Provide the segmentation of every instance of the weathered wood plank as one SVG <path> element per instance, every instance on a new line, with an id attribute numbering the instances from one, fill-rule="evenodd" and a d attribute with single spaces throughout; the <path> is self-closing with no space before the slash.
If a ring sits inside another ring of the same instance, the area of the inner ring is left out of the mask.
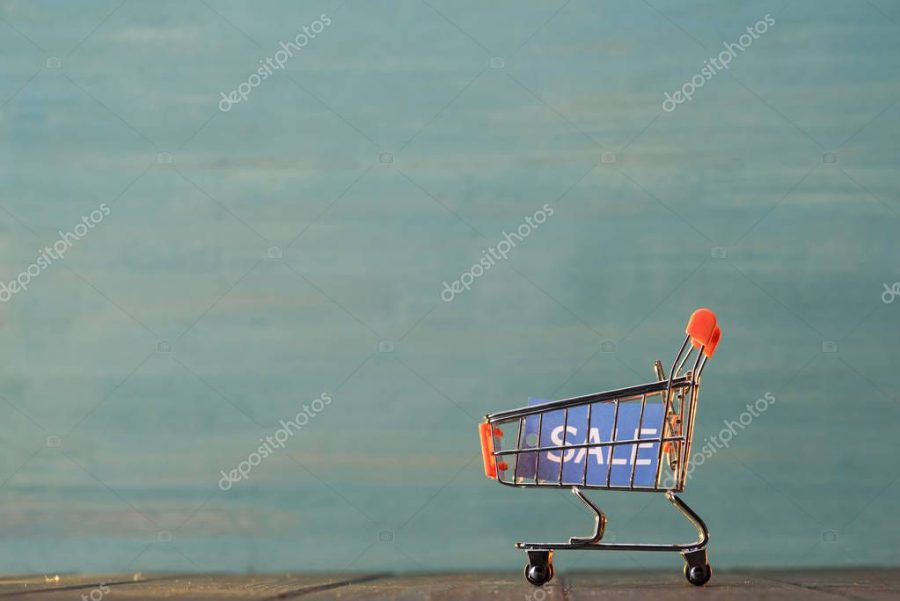
<path id="1" fill-rule="evenodd" d="M 517 573 L 491 574 L 424 574 L 418 575 L 362 574 L 168 575 L 64 575 L 56 579 L 43 576 L 25 576 L 0 579 L 0 598 L 35 600 L 115 599 L 145 601 L 161 599 L 207 601 L 222 599 L 265 601 L 306 598 L 347 601 L 352 599 L 409 601 L 436 600 L 546 601 L 621 600 L 652 598 L 656 601 L 697 599 L 700 591 L 686 583 L 677 571 L 565 572 L 541 590 L 530 587 Z M 849 570 L 715 572 L 713 581 L 701 592 L 704 600 L 748 600 L 752 599 L 819 600 L 850 598 L 877 601 L 900 598 L 900 569 L 853 569 Z"/>

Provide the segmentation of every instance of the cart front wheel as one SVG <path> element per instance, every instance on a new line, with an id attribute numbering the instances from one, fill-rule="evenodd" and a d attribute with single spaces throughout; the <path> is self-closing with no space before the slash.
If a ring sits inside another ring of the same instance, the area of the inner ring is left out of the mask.
<path id="1" fill-rule="evenodd" d="M 554 572 L 552 563 L 545 564 L 527 564 L 524 571 L 526 580 L 533 585 L 539 587 L 547 583 L 553 578 Z"/>
<path id="2" fill-rule="evenodd" d="M 710 580 L 712 571 L 711 567 L 708 563 L 702 566 L 697 565 L 693 566 L 685 565 L 684 572 L 686 579 L 692 584 L 696 586 L 703 586 Z"/>

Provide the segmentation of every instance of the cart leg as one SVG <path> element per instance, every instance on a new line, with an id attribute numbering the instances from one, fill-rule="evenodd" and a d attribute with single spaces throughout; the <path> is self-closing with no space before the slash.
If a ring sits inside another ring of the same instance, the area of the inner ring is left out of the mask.
<path id="1" fill-rule="evenodd" d="M 699 539 L 694 547 L 681 552 L 685 561 L 684 574 L 687 580 L 692 584 L 699 586 L 706 584 L 711 578 L 712 570 L 708 560 L 707 549 L 709 538 L 709 532 L 704 522 L 686 503 L 672 493 L 667 491 L 666 498 L 697 528 Z"/>
<path id="2" fill-rule="evenodd" d="M 552 561 L 552 550 L 527 550 L 528 562 L 525 568 L 524 572 L 526 580 L 533 585 L 539 587 L 547 583 L 553 578 L 554 572 Z"/>
<path id="3" fill-rule="evenodd" d="M 571 490 L 585 505 L 594 515 L 595 519 L 594 534 L 589 537 L 570 537 L 570 544 L 594 544 L 600 542 L 605 532 L 606 520 L 606 516 L 600 508 L 583 494 L 579 488 L 573 487 Z"/>

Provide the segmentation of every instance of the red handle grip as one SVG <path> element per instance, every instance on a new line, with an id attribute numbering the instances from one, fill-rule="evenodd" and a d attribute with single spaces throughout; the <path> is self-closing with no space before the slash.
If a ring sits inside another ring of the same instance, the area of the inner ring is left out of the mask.
<path id="1" fill-rule="evenodd" d="M 482 453 L 484 466 L 485 476 L 493 479 L 497 479 L 497 469 L 496 460 L 493 454 L 494 450 L 493 437 L 493 429 L 490 423 L 484 422 L 479 425 L 479 432 L 481 443 Z"/>
<path id="2" fill-rule="evenodd" d="M 717 324 L 717 319 L 715 313 L 707 308 L 699 308 L 691 316 L 685 331 L 687 335 L 691 338 L 691 342 L 694 347 L 704 347 L 704 353 L 708 358 L 712 356 L 719 341 L 721 331 Z"/>
<path id="3" fill-rule="evenodd" d="M 717 326 L 714 331 L 709 341 L 704 349 L 704 354 L 707 358 L 711 358 L 715 351 L 718 344 L 720 338 L 721 332 L 720 328 Z"/>

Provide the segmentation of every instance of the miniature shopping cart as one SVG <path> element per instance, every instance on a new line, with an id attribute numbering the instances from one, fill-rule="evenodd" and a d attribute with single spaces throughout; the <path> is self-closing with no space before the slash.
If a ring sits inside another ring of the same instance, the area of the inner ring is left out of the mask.
<path id="1" fill-rule="evenodd" d="M 603 550 L 680 552 L 685 560 L 684 575 L 691 584 L 701 586 L 710 580 L 711 570 L 707 556 L 709 533 L 705 523 L 675 493 L 683 491 L 687 479 L 701 375 L 707 362 L 714 354 L 721 334 L 712 310 L 701 308 L 693 313 L 686 328 L 687 336 L 673 363 L 668 377 L 660 360 L 654 363 L 656 381 L 626 388 L 554 401 L 531 400 L 528 407 L 489 414 L 479 428 L 486 476 L 508 486 L 570 488 L 595 517 L 594 533 L 588 537 L 571 537 L 567 543 L 518 543 L 516 547 L 527 551 L 526 580 L 537 587 L 549 582 L 553 576 L 552 554 L 556 550 Z M 602 543 L 606 522 L 604 512 L 582 493 L 586 489 L 662 492 L 698 531 L 699 539 L 689 544 Z"/>

